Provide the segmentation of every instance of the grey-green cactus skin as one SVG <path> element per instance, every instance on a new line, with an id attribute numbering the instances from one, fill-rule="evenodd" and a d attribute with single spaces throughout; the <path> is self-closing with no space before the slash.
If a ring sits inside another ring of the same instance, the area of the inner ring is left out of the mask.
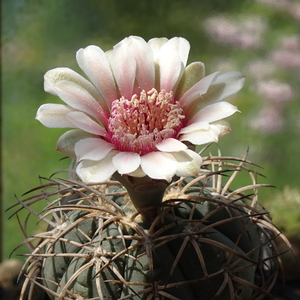
<path id="1" fill-rule="evenodd" d="M 60 180 L 51 184 L 51 188 L 57 186 L 57 192 L 51 192 L 58 197 L 48 205 L 47 215 L 52 215 L 51 225 L 47 233 L 43 234 L 39 244 L 32 252 L 25 265 L 28 271 L 35 267 L 51 300 L 88 299 L 185 299 L 209 300 L 214 299 L 228 300 L 239 299 L 244 300 L 269 298 L 276 279 L 278 268 L 277 259 L 278 253 L 273 238 L 278 233 L 265 211 L 257 202 L 257 189 L 263 186 L 255 182 L 248 188 L 255 192 L 246 195 L 238 190 L 220 189 L 211 181 L 216 172 L 206 173 L 202 176 L 178 180 L 168 188 L 163 202 L 160 206 L 145 208 L 142 213 L 134 208 L 126 191 L 119 183 L 113 182 L 96 186 L 88 186 L 76 180 Z M 41 262 L 38 268 L 36 261 Z"/>
<path id="2" fill-rule="evenodd" d="M 194 187 L 189 199 L 173 199 L 166 202 L 164 207 L 158 208 L 159 213 L 151 223 L 146 221 L 134 222 L 128 226 L 119 220 L 125 218 L 116 211 L 112 211 L 116 216 L 110 222 L 106 211 L 91 218 L 85 210 L 71 210 L 67 216 L 67 224 L 78 222 L 78 226 L 65 233 L 60 240 L 45 246 L 43 252 L 55 254 L 63 253 L 68 256 L 52 256 L 45 259 L 42 271 L 45 286 L 56 293 L 59 297 L 51 295 L 52 299 L 62 299 L 70 292 L 75 295 L 81 295 L 85 300 L 100 297 L 104 299 L 153 299 L 158 295 L 159 299 L 215 299 L 250 299 L 258 276 L 261 262 L 261 239 L 262 233 L 259 226 L 249 216 L 249 211 L 241 204 L 233 203 L 217 200 L 211 195 L 201 196 L 202 200 L 197 199 L 203 187 L 199 187 L 197 192 Z M 124 196 L 113 199 L 121 211 L 127 210 L 126 214 L 134 214 L 134 208 L 125 205 Z M 97 230 L 100 224 L 108 223 L 101 228 L 101 234 Z M 154 220 L 156 225 L 148 232 Z"/>

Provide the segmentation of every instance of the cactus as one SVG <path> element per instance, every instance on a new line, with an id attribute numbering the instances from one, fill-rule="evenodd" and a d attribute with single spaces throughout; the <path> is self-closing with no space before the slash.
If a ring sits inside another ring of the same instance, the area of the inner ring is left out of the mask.
<path id="1" fill-rule="evenodd" d="M 123 185 L 113 180 L 100 184 L 86 184 L 76 179 L 43 179 L 44 183 L 38 188 L 32 190 L 32 195 L 19 202 L 23 208 L 34 214 L 48 226 L 48 230 L 27 238 L 23 244 L 27 244 L 31 251 L 22 269 L 26 277 L 21 296 L 29 289 L 29 295 L 34 295 L 36 288 L 43 288 L 52 300 L 133 299 L 199 299 L 203 300 L 220 299 L 262 299 L 270 297 L 276 280 L 279 267 L 279 253 L 275 243 L 275 237 L 280 236 L 288 243 L 271 221 L 267 212 L 258 202 L 258 189 L 270 185 L 258 184 L 256 180 L 258 174 L 254 165 L 244 157 L 243 159 L 210 155 L 204 158 L 201 171 L 197 177 L 180 178 L 169 185 L 165 192 L 162 204 L 136 209 Z M 232 189 L 232 184 L 241 173 L 249 173 L 250 185 Z M 46 208 L 40 213 L 35 212 L 32 208 L 33 203 L 46 200 Z M 33 247 L 33 241 L 38 241 L 37 245 Z"/>

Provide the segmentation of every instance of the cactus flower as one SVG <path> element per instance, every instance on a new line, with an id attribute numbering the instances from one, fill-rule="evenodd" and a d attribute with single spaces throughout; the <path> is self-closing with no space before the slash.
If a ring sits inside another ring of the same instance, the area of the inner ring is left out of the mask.
<path id="1" fill-rule="evenodd" d="M 73 128 L 62 135 L 57 142 L 57 150 L 77 160 L 76 172 L 83 181 L 88 183 L 105 182 L 116 172 L 136 177 L 147 176 L 154 179 L 171 181 L 174 176 L 190 176 L 198 174 L 202 161 L 201 157 L 187 146 L 216 142 L 218 138 L 230 131 L 230 126 L 224 119 L 237 111 L 236 107 L 223 100 L 239 91 L 244 84 L 244 76 L 238 72 L 228 72 L 221 75 L 219 71 L 205 77 L 204 63 L 194 62 L 186 66 L 190 47 L 187 39 L 175 37 L 171 39 L 155 38 L 147 42 L 139 37 L 131 36 L 122 40 L 109 51 L 105 52 L 100 48 L 92 45 L 78 51 L 76 58 L 79 66 L 89 79 L 89 81 L 69 68 L 55 68 L 45 74 L 45 91 L 61 98 L 66 104 L 44 104 L 38 110 L 36 118 L 44 125 L 51 128 Z"/>

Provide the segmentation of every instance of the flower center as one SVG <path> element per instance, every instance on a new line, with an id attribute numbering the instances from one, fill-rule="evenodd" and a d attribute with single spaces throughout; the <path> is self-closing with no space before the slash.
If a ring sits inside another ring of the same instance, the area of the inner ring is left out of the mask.
<path id="1" fill-rule="evenodd" d="M 168 93 L 163 90 L 159 92 L 154 88 L 147 92 L 143 90 L 140 94 L 140 97 L 134 94 L 130 100 L 122 98 L 113 101 L 108 126 L 108 131 L 110 138 L 110 142 L 114 144 L 118 150 L 128 152 L 134 152 L 143 155 L 150 152 L 157 151 L 156 145 L 167 138 L 175 137 L 183 126 L 184 113 L 178 102 L 172 99 L 172 92 Z"/>

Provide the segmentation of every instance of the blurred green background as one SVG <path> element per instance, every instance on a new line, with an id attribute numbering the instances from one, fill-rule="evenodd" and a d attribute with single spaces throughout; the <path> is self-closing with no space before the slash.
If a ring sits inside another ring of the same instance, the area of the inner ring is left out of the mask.
<path id="1" fill-rule="evenodd" d="M 267 177 L 260 179 L 260 183 L 270 183 L 278 187 L 261 190 L 260 199 L 271 212 L 277 225 L 289 235 L 297 235 L 300 230 L 300 194 L 299 190 L 300 168 L 300 105 L 298 93 L 300 77 L 300 2 L 289 0 L 253 0 L 249 1 L 233 0 L 210 0 L 206 1 L 192 0 L 112 0 L 106 1 L 84 0 L 2 0 L 2 151 L 3 203 L 4 211 L 17 202 L 16 197 L 21 198 L 23 193 L 39 185 L 39 176 L 49 177 L 54 172 L 68 167 L 69 159 L 61 160 L 64 156 L 54 150 L 57 139 L 66 130 L 48 129 L 35 120 L 36 109 L 43 103 L 61 103 L 59 99 L 43 91 L 43 74 L 53 67 L 69 67 L 81 73 L 75 59 L 75 54 L 78 49 L 94 43 L 106 51 L 120 40 L 129 35 L 138 35 L 147 40 L 153 37 L 165 37 L 182 36 L 189 40 L 191 47 L 189 61 L 204 61 L 208 75 L 218 70 L 223 72 L 235 70 L 244 73 L 247 77 L 245 88 L 229 101 L 240 108 L 241 114 L 236 114 L 228 119 L 232 125 L 232 133 L 222 138 L 219 144 L 224 155 L 243 157 L 248 146 L 250 150 L 248 158 L 263 167 L 262 173 Z M 8 219 L 14 209 L 3 213 L 3 259 L 7 258 L 14 247 L 23 240 L 22 233 L 15 217 Z M 38 225 L 29 219 L 28 225 L 30 233 L 35 231 Z M 27 249 L 21 248 L 13 254 L 24 253 Z M 24 211 L 19 217 L 25 217 Z"/>

